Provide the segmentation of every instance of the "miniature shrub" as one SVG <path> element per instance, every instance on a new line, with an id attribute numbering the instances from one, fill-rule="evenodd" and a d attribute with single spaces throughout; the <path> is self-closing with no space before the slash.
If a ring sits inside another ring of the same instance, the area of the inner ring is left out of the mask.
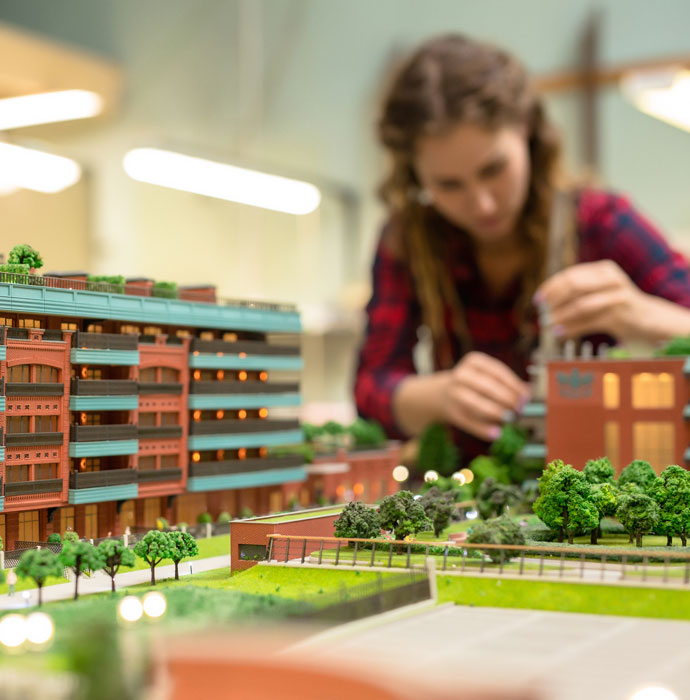
<path id="1" fill-rule="evenodd" d="M 171 298 L 177 298 L 177 282 L 158 281 L 154 283 L 152 292 L 154 297 Z"/>
<path id="2" fill-rule="evenodd" d="M 206 512 L 202 513 L 200 513 L 197 517 L 197 523 L 199 524 L 203 524 L 212 523 L 213 519 L 210 513 Z"/>
<path id="3" fill-rule="evenodd" d="M 72 531 L 69 531 L 65 532 L 62 539 L 64 544 L 65 543 L 70 542 L 76 542 L 80 540 L 79 536 L 76 532 Z"/>
<path id="4" fill-rule="evenodd" d="M 95 283 L 104 283 L 114 286 L 113 293 L 124 293 L 125 283 L 125 277 L 121 275 L 87 275 L 87 281 Z"/>
<path id="5" fill-rule="evenodd" d="M 31 246 L 27 244 L 18 244 L 12 248 L 8 256 L 8 264 L 19 264 L 26 265 L 30 268 L 38 269 L 44 264 L 41 256 L 39 252 Z"/>
<path id="6" fill-rule="evenodd" d="M 178 522 L 176 526 L 178 530 L 188 529 L 189 526 L 187 522 L 181 521 L 183 522 Z"/>
<path id="7" fill-rule="evenodd" d="M 458 468 L 459 460 L 459 453 L 451 439 L 447 429 L 444 425 L 436 423 L 430 425 L 420 437 L 417 465 L 421 472 L 432 469 L 444 476 L 449 476 Z"/>
<path id="8" fill-rule="evenodd" d="M 0 265 L 0 272 L 4 272 L 14 274 L 19 274 L 28 275 L 30 272 L 30 267 L 28 264 L 8 263 Z"/>
<path id="9" fill-rule="evenodd" d="M 229 523 L 232 519 L 232 517 L 230 513 L 226 511 L 222 511 L 218 516 L 216 520 L 217 524 L 225 524 Z"/>
<path id="10" fill-rule="evenodd" d="M 525 545 L 525 537 L 521 526 L 508 516 L 504 515 L 498 518 L 474 523 L 469 531 L 467 542 L 475 544 L 518 545 Z M 501 562 L 501 552 L 503 551 L 503 561 L 508 562 L 513 557 L 519 555 L 516 551 L 508 549 L 504 550 L 487 550 L 487 554 L 494 563 Z"/>
<path id="11" fill-rule="evenodd" d="M 156 521 L 156 528 L 159 530 L 168 530 L 170 527 L 169 522 L 166 518 L 162 517 L 158 517 Z"/>
<path id="12" fill-rule="evenodd" d="M 359 418 L 347 428 L 353 438 L 355 447 L 379 447 L 385 445 L 386 441 L 386 435 L 381 426 L 376 421 Z"/>
<path id="13" fill-rule="evenodd" d="M 243 518 L 250 518 L 254 516 L 254 514 L 251 508 L 245 506 L 241 509 L 240 513 L 240 517 Z"/>
<path id="14" fill-rule="evenodd" d="M 355 501 L 347 504 L 334 524 L 335 528 L 334 532 L 336 537 L 369 538 L 375 538 L 379 536 L 381 532 L 378 515 L 375 510 L 360 502 Z"/>
<path id="15" fill-rule="evenodd" d="M 56 543 L 60 544 L 62 541 L 61 535 L 60 534 L 56 532 L 57 533 L 52 533 L 48 536 L 47 541 L 49 543 Z"/>

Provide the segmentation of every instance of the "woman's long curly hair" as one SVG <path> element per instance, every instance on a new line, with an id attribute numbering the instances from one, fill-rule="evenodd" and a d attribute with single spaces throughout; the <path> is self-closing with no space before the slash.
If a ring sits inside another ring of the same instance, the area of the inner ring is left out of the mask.
<path id="1" fill-rule="evenodd" d="M 414 148 L 419 137 L 443 132 L 454 125 L 468 122 L 491 130 L 514 124 L 526 128 L 531 168 L 531 174 L 525 203 L 517 225 L 518 234 L 527 250 L 528 263 L 522 274 L 521 294 L 516 304 L 523 342 L 530 344 L 534 338 L 534 325 L 530 320 L 532 295 L 544 277 L 551 203 L 557 176 L 560 147 L 559 137 L 547 120 L 542 102 L 531 87 L 525 70 L 513 56 L 494 47 L 460 35 L 448 35 L 433 39 L 421 46 L 397 72 L 384 101 L 378 127 L 380 141 L 391 155 L 391 167 L 380 188 L 380 194 L 391 214 L 390 232 L 400 257 L 410 267 L 422 313 L 422 320 L 430 329 L 439 366 L 448 368 L 453 364 L 450 333 L 454 333 L 465 352 L 472 348 L 463 307 L 440 249 L 438 227 L 430 226 L 429 208 L 421 201 L 419 184 L 413 166 Z"/>

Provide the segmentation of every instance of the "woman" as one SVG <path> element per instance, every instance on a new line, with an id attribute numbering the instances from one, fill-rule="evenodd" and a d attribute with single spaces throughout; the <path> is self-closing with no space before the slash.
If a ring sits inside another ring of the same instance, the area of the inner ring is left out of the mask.
<path id="1" fill-rule="evenodd" d="M 391 168 L 380 190 L 390 214 L 379 243 L 373 269 L 373 296 L 367 307 L 368 326 L 356 376 L 355 397 L 360 414 L 380 421 L 392 435 L 417 435 L 431 422 L 442 421 L 460 430 L 459 440 L 466 459 L 486 450 L 486 442 L 498 438 L 502 424 L 529 400 L 526 369 L 539 332 L 538 318 L 560 339 L 608 335 L 619 341 L 636 338 L 662 340 L 690 332 L 690 277 L 685 260 L 620 196 L 587 188 L 572 193 L 569 232 L 560 259 L 562 268 L 552 275 L 554 254 L 548 243 L 556 212 L 559 141 L 519 62 L 505 52 L 462 36 L 452 35 L 433 39 L 421 47 L 399 71 L 384 102 L 379 125 L 380 140 L 391 156 Z M 436 372 L 417 376 L 411 355 L 422 323 L 431 330 Z"/>

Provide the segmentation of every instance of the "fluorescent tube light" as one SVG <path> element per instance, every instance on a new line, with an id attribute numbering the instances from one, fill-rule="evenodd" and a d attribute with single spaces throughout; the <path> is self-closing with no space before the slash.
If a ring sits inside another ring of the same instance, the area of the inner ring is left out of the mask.
<path id="1" fill-rule="evenodd" d="M 664 69 L 634 72 L 626 75 L 621 81 L 621 88 L 624 94 L 643 112 L 684 130 L 690 131 L 690 70 L 674 67 L 669 67 Z"/>
<path id="2" fill-rule="evenodd" d="M 2 183 L 6 189 L 11 186 L 33 190 L 46 193 L 55 193 L 67 188 L 77 182 L 81 175 L 81 169 L 78 163 L 67 158 L 48 153 L 11 144 L 0 142 L 0 162 L 2 166 L 3 174 Z"/>
<path id="3" fill-rule="evenodd" d="M 312 184 L 173 152 L 152 148 L 141 148 L 129 151 L 124 158 L 123 163 L 126 173 L 135 180 L 239 203 L 297 215 L 307 214 L 315 210 L 319 205 L 321 197 L 319 190 Z"/>
<path id="4" fill-rule="evenodd" d="M 23 96 L 0 99 L 0 131 L 41 124 L 58 122 L 86 118 L 95 116 L 103 110 L 103 99 L 97 94 L 90 91 L 76 89 L 33 94 Z"/>

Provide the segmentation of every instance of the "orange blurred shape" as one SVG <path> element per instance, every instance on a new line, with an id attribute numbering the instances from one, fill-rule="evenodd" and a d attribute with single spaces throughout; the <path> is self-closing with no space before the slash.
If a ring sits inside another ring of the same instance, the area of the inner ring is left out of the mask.
<path id="1" fill-rule="evenodd" d="M 224 378 L 224 370 L 218 370 L 216 375 L 218 380 L 223 380 Z"/>
<path id="2" fill-rule="evenodd" d="M 242 409 L 238 411 L 238 417 L 241 421 L 242 420 L 246 419 L 247 415 L 247 411 L 243 409 Z"/>
<path id="3" fill-rule="evenodd" d="M 193 379 L 195 380 L 199 380 L 201 377 L 201 373 L 199 370 L 195 370 L 193 373 Z"/>
<path id="4" fill-rule="evenodd" d="M 247 454 L 246 448 L 240 448 L 238 451 L 238 457 L 241 461 L 242 460 L 246 459 L 246 452 Z"/>
<path id="5" fill-rule="evenodd" d="M 342 485 L 337 486 L 336 491 L 336 495 L 340 498 L 344 497 L 345 491 L 345 486 L 341 484 Z"/>
<path id="6" fill-rule="evenodd" d="M 224 415 L 224 411 L 222 410 L 218 410 L 216 413 L 216 418 L 219 420 L 223 419 Z"/>
<path id="7" fill-rule="evenodd" d="M 268 414 L 268 409 L 266 408 L 261 408 L 259 411 L 259 416 L 262 418 L 266 418 Z"/>
<path id="8" fill-rule="evenodd" d="M 245 358 L 247 357 L 247 353 L 245 352 L 240 352 L 238 355 L 239 358 Z"/>
<path id="9" fill-rule="evenodd" d="M 359 496 L 363 494 L 364 490 L 364 486 L 362 483 L 358 482 L 354 484 L 353 489 L 353 493 L 357 496 Z"/>
<path id="10" fill-rule="evenodd" d="M 199 462 L 201 458 L 199 452 L 194 452 L 192 455 L 192 460 L 195 462 Z"/>
<path id="11" fill-rule="evenodd" d="M 220 449 L 216 451 L 216 456 L 218 460 L 222 460 L 223 459 L 225 454 L 225 450 L 221 449 Z"/>
<path id="12" fill-rule="evenodd" d="M 268 378 L 268 373 L 265 371 L 261 371 L 259 375 L 260 382 L 261 381 L 266 381 Z"/>
<path id="13" fill-rule="evenodd" d="M 194 421 L 200 421 L 201 417 L 201 411 L 199 410 L 195 410 L 193 413 L 193 417 Z"/>
<path id="14" fill-rule="evenodd" d="M 265 457 L 266 456 L 268 451 L 267 448 L 268 447 L 263 446 L 259 448 L 259 453 L 261 457 Z"/>
<path id="15" fill-rule="evenodd" d="M 238 377 L 240 381 L 246 381 L 247 377 L 247 372 L 243 370 L 241 372 L 240 370 Z"/>

